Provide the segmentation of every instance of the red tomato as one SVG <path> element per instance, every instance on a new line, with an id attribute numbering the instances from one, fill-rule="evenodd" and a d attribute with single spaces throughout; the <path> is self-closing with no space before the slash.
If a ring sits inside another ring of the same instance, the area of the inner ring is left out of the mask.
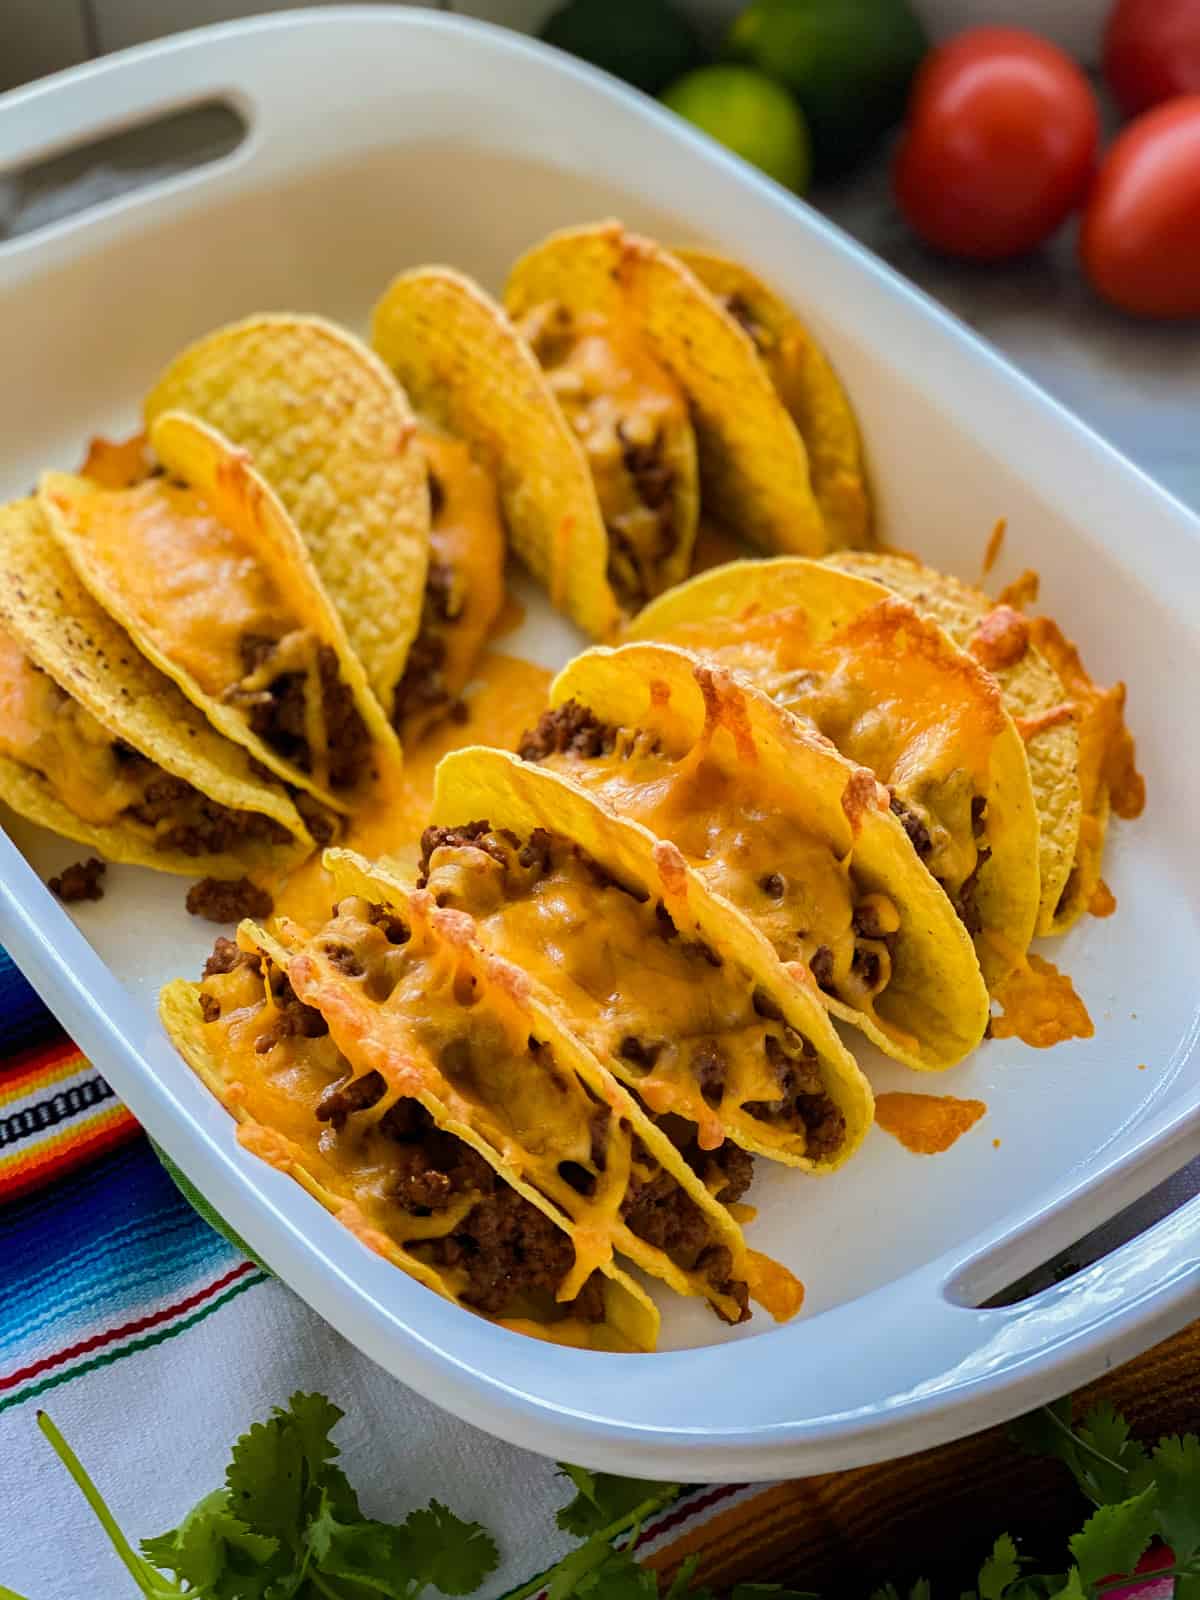
<path id="1" fill-rule="evenodd" d="M 1092 172 L 1099 135 L 1099 117 L 1094 94 L 1083 73 L 1064 52 L 1034 34 L 1014 28 L 982 27 L 971 29 L 931 52 L 917 73 L 893 173 L 894 196 L 907 221 L 926 242 L 947 253 L 980 260 L 996 260 L 1025 253 L 1047 238 L 1082 200 Z"/>
<path id="2" fill-rule="evenodd" d="M 1103 71 L 1113 94 L 1125 112 L 1130 116 L 1162 101 L 1185 93 L 1200 92 L 1200 0 L 1116 0 L 1106 27 L 1103 52 Z"/>
<path id="3" fill-rule="evenodd" d="M 1095 289 L 1119 308 L 1140 315 L 1166 318 L 1200 316 L 1200 94 L 1179 97 L 1140 116 L 1119 135 L 1103 162 L 1085 212 L 1080 237 L 1080 253 L 1084 268 Z"/>

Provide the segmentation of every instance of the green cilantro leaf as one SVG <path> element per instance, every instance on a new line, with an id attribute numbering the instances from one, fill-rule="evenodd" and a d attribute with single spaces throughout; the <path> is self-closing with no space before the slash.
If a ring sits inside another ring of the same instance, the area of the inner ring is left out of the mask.
<path id="1" fill-rule="evenodd" d="M 1098 1504 L 1120 1503 L 1148 1486 L 1147 1455 L 1142 1445 L 1130 1437 L 1128 1421 L 1105 1400 L 1090 1411 L 1076 1431 L 1083 1448 L 1079 1451 L 1079 1473 L 1083 1490 Z"/>
<path id="2" fill-rule="evenodd" d="M 595 1565 L 566 1593 L 580 1600 L 659 1600 L 658 1581 L 652 1570 L 637 1563 L 629 1551 L 614 1552 L 610 1550 L 606 1558 Z"/>
<path id="3" fill-rule="evenodd" d="M 980 1570 L 978 1584 L 979 1600 L 1001 1600 L 1008 1586 L 1016 1580 L 1020 1573 L 1020 1563 L 1014 1542 L 1008 1534 L 1002 1534 L 996 1539 L 991 1553 Z"/>
<path id="4" fill-rule="evenodd" d="M 666 1505 L 681 1493 L 681 1486 L 593 1472 L 581 1467 L 560 1463 L 559 1472 L 574 1484 L 577 1492 L 574 1498 L 556 1514 L 558 1528 L 580 1537 L 587 1537 L 621 1522 L 649 1502 L 656 1502 L 647 1511 Z"/>
<path id="5" fill-rule="evenodd" d="M 1154 1451 L 1151 1460 L 1153 1474 L 1158 1490 L 1157 1506 L 1159 1531 L 1172 1550 L 1177 1564 L 1186 1565 L 1200 1552 L 1200 1441 L 1194 1433 L 1162 1439 Z"/>
<path id="6" fill-rule="evenodd" d="M 1070 1547 L 1078 1568 L 1078 1579 L 1087 1587 L 1107 1578 L 1132 1574 L 1138 1561 L 1150 1543 L 1157 1529 L 1157 1488 L 1152 1485 L 1139 1495 L 1120 1503 L 1101 1506 L 1070 1541 Z"/>
<path id="7" fill-rule="evenodd" d="M 869 1600 L 900 1600 L 899 1592 L 893 1584 L 889 1583 L 872 1591 Z"/>
<path id="8" fill-rule="evenodd" d="M 1174 1600 L 1200 1600 L 1200 1573 L 1193 1572 L 1189 1574 L 1177 1576 L 1175 1580 L 1174 1595 Z"/>
<path id="9" fill-rule="evenodd" d="M 929 1581 L 923 1578 L 917 1580 L 911 1587 L 909 1593 L 909 1600 L 930 1600 L 931 1591 Z"/>
<path id="10" fill-rule="evenodd" d="M 1062 1597 L 1062 1600 L 1087 1600 L 1080 1573 L 1077 1568 L 1072 1568 L 1066 1576 L 1061 1586 L 1052 1592 L 1057 1596 Z"/>
<path id="11" fill-rule="evenodd" d="M 411 1543 L 415 1566 L 428 1575 L 425 1579 L 445 1595 L 458 1596 L 471 1594 L 495 1570 L 499 1560 L 496 1544 L 488 1532 L 478 1523 L 469 1523 L 459 1518 L 440 1502 L 432 1499 L 427 1508 L 410 1513 L 402 1528 Z"/>
<path id="12" fill-rule="evenodd" d="M 273 1408 L 273 1416 L 291 1427 L 314 1481 L 320 1479 L 326 1462 L 333 1460 L 339 1453 L 338 1447 L 330 1440 L 329 1435 L 333 1428 L 344 1417 L 344 1412 L 324 1395 L 297 1391 L 291 1397 L 287 1409 Z"/>
<path id="13" fill-rule="evenodd" d="M 267 1421 L 253 1424 L 235 1443 L 225 1477 L 231 1510 L 244 1524 L 294 1550 L 300 1542 L 305 1481 L 305 1459 L 299 1439 L 278 1412 Z"/>
<path id="14" fill-rule="evenodd" d="M 241 1586 L 246 1597 L 263 1593 L 271 1581 L 281 1575 L 273 1560 L 279 1549 L 279 1540 L 256 1533 L 229 1511 L 227 1491 L 217 1489 L 200 1501 L 178 1527 L 162 1535 L 140 1541 L 141 1554 L 161 1570 L 169 1571 L 195 1588 L 211 1589 L 232 1565 L 247 1581 Z M 256 1568 L 263 1580 L 254 1588 L 253 1581 Z"/>

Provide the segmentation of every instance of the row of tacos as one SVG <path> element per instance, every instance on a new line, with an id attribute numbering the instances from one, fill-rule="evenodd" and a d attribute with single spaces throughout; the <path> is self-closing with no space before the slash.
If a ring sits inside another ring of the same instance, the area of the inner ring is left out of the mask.
<path id="1" fill-rule="evenodd" d="M 1015 975 L 1029 977 L 1029 942 L 1104 906 L 1100 862 L 1109 815 L 1134 816 L 1143 801 L 1118 687 L 1100 690 L 1053 622 L 1023 614 L 1032 586 L 999 601 L 895 554 L 863 550 L 872 519 L 856 423 L 831 368 L 795 316 L 746 270 L 700 251 L 671 252 L 612 223 L 555 235 L 516 263 L 500 304 L 451 268 L 420 268 L 396 279 L 375 308 L 370 348 L 328 323 L 300 316 L 260 316 L 204 337 L 172 362 L 146 397 L 142 433 L 93 445 L 80 473 L 46 472 L 33 495 L 0 510 L 0 800 L 111 859 L 273 883 L 391 794 L 403 750 L 456 705 L 502 607 L 509 544 L 598 645 L 568 663 L 514 753 L 469 744 L 443 759 L 415 874 L 378 866 L 345 847 L 327 851 L 331 912 L 322 926 L 246 923 L 217 945 L 200 982 L 169 985 L 161 1013 L 181 1052 L 236 1116 L 247 1147 L 295 1175 L 367 1243 L 460 1304 L 528 1333 L 603 1348 L 651 1348 L 658 1312 L 620 1258 L 737 1323 L 755 1300 L 781 1319 L 799 1308 L 802 1286 L 743 1241 L 743 1199 L 756 1157 L 822 1175 L 850 1160 L 873 1120 L 872 1091 L 834 1022 L 915 1071 L 943 1071 L 975 1050 Z M 690 575 L 700 520 L 713 518 L 777 555 Z"/>

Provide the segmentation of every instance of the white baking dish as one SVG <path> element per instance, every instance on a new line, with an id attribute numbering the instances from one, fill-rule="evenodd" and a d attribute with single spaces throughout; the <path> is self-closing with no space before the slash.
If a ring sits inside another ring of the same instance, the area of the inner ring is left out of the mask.
<path id="1" fill-rule="evenodd" d="M 951 319 L 823 221 L 640 97 L 523 39 L 429 13 L 367 8 L 293 14 L 184 36 L 65 74 L 0 101 L 0 152 L 12 165 L 215 94 L 236 103 L 250 124 L 248 140 L 228 159 L 0 248 L 5 492 L 25 492 L 41 465 L 73 465 L 89 432 L 133 422 L 138 398 L 161 363 L 192 335 L 255 309 L 312 309 L 358 324 L 389 276 L 408 263 L 448 260 L 497 285 L 509 260 L 548 228 L 613 212 L 666 238 L 703 237 L 749 260 L 803 307 L 840 368 L 861 416 L 888 537 L 970 576 L 994 517 L 1010 518 L 1005 579 L 1026 562 L 1040 566 L 1049 608 L 1067 617 L 1100 674 L 1126 677 L 1151 799 L 1143 821 L 1117 831 L 1107 872 L 1121 905 L 1114 920 L 1087 923 L 1056 948 L 1096 1018 L 1096 1038 L 1041 1053 L 995 1041 L 935 1087 L 987 1100 L 991 1114 L 946 1156 L 919 1160 L 877 1131 L 848 1170 L 821 1183 L 774 1170 L 759 1178 L 754 1242 L 786 1259 L 810 1284 L 806 1313 L 782 1330 L 762 1319 L 732 1337 L 691 1304 L 667 1307 L 665 1353 L 625 1358 L 560 1350 L 505 1333 L 440 1301 L 367 1252 L 292 1183 L 238 1149 L 228 1120 L 166 1044 L 152 1006 L 162 978 L 196 971 L 213 931 L 184 917 L 182 883 L 134 870 L 113 870 L 108 898 L 71 920 L 38 878 L 79 852 L 18 824 L 1 844 L 0 938 L 151 1133 L 274 1269 L 343 1333 L 406 1382 L 483 1427 L 539 1451 L 646 1476 L 755 1478 L 863 1464 L 978 1429 L 1081 1382 L 1187 1322 L 1200 1280 L 1200 1199 L 1062 1286 L 1004 1310 L 973 1307 L 1200 1151 L 1200 1087 L 1195 1068 L 1200 945 L 1195 800 L 1200 784 L 1193 687 L 1200 679 L 1197 522 Z M 535 609 L 523 644 L 553 664 L 570 649 L 565 629 Z M 900 1068 L 870 1066 L 878 1087 L 916 1086 Z"/>

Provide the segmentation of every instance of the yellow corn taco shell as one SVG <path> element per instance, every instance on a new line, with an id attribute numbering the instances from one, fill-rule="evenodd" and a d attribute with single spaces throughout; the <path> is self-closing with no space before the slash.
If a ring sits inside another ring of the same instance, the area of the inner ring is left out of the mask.
<path id="1" fill-rule="evenodd" d="M 510 315 L 520 316 L 547 298 L 578 269 L 589 282 L 605 274 L 618 284 L 628 314 L 661 363 L 673 374 L 689 399 L 697 443 L 704 510 L 732 531 L 769 551 L 822 554 L 831 542 L 813 493 L 806 447 L 749 335 L 678 257 L 649 239 L 625 231 L 619 222 L 611 221 L 552 234 L 516 264 L 505 296 Z"/>
<path id="2" fill-rule="evenodd" d="M 483 1191 L 495 1189 L 520 1216 L 545 1217 L 554 1225 L 550 1237 L 569 1232 L 565 1219 L 539 1192 L 507 1169 L 496 1150 L 450 1110 L 415 1072 L 407 1073 L 403 1042 L 388 1056 L 396 1075 L 357 1116 L 346 1134 L 315 1115 L 322 1098 L 340 1084 L 361 1090 L 375 1070 L 357 1039 L 306 1022 L 304 1032 L 280 1037 L 281 1007 L 290 1001 L 282 977 L 303 960 L 248 922 L 237 932 L 240 957 L 230 941 L 219 942 L 211 965 L 230 970 L 207 973 L 200 984 L 177 979 L 161 990 L 159 1010 L 164 1027 L 182 1056 L 237 1121 L 239 1142 L 273 1166 L 288 1173 L 364 1243 L 426 1287 L 460 1305 L 468 1291 L 466 1273 L 456 1268 L 438 1244 L 464 1222 Z M 503 1307 L 489 1319 L 555 1343 L 614 1350 L 651 1350 L 657 1341 L 658 1313 L 640 1288 L 609 1261 L 599 1264 L 589 1294 L 591 1313 L 586 1319 L 544 1295 L 538 1302 Z M 427 1132 L 406 1146 L 379 1129 L 379 1122 L 397 1106 L 424 1130 L 436 1130 L 442 1159 L 457 1163 L 466 1181 L 447 1203 L 424 1208 L 424 1218 L 393 1203 L 390 1192 L 403 1156 L 426 1149 Z M 531 1211 L 515 1204 L 507 1191 L 514 1191 Z M 498 1175 L 499 1185 L 486 1181 L 488 1171 Z M 559 1254 L 570 1259 L 570 1243 Z"/>
<path id="3" fill-rule="evenodd" d="M 675 847 L 636 822 L 614 815 L 574 781 L 491 748 L 471 747 L 444 757 L 437 771 L 432 827 L 424 837 L 425 881 L 439 902 L 470 911 L 486 947 L 523 969 L 555 998 L 556 1016 L 657 1115 L 678 1114 L 696 1125 L 700 1149 L 719 1149 L 726 1137 L 744 1149 L 810 1171 L 829 1172 L 850 1159 L 874 1116 L 871 1089 L 831 1025 L 814 986 L 788 980 L 766 939 L 713 893 Z"/>
<path id="4" fill-rule="evenodd" d="M 910 601 L 918 611 L 936 621 L 956 644 L 976 656 L 1000 685 L 1006 706 L 1023 735 L 1039 821 L 1039 906 L 1036 930 L 1039 936 L 1058 931 L 1075 919 L 1082 906 L 1059 908 L 1080 851 L 1082 814 L 1078 732 L 1071 715 L 1061 716 L 1070 699 L 1056 670 L 1034 643 L 1015 638 L 1015 659 L 1007 660 L 1006 640 L 993 641 L 980 653 L 976 641 L 983 623 L 996 606 L 985 594 L 955 578 L 896 554 L 848 552 L 830 558 L 831 564 L 884 585 Z M 1097 816 L 1096 829 L 1102 844 L 1105 820 Z"/>
<path id="5" fill-rule="evenodd" d="M 881 585 L 821 562 L 785 557 L 731 564 L 700 575 L 647 607 L 629 631 L 633 637 L 671 641 L 740 673 L 886 784 L 920 855 L 974 935 L 978 960 L 991 989 L 998 989 L 1033 936 L 1039 906 L 1039 822 L 1024 744 L 993 678 L 929 619 Z"/>
<path id="6" fill-rule="evenodd" d="M 542 364 L 557 399 L 585 447 L 607 529 L 609 575 L 625 610 L 635 612 L 647 599 L 685 577 L 690 570 L 699 517 L 700 497 L 696 442 L 684 391 L 651 349 L 620 281 L 621 232 L 603 228 L 559 234 L 521 259 L 513 269 L 505 290 L 506 308 Z"/>
<path id="7" fill-rule="evenodd" d="M 51 534 L 35 501 L 28 499 L 0 507 L 0 797 L 27 819 L 84 844 L 107 860 L 144 865 L 192 877 L 274 873 L 309 854 L 313 840 L 285 790 L 254 775 L 246 751 L 222 738 L 191 703 L 137 651 L 131 640 L 86 591 Z"/>
<path id="8" fill-rule="evenodd" d="M 885 1053 L 919 1071 L 952 1067 L 980 1043 L 988 1020 L 988 998 L 971 940 L 944 894 L 921 865 L 881 786 L 868 770 L 844 759 L 829 742 L 807 730 L 766 695 L 686 652 L 667 645 L 639 644 L 587 652 L 568 665 L 550 688 L 552 708 L 570 707 L 569 724 L 584 723 L 586 740 L 557 738 L 552 710 L 526 756 L 552 746 L 542 761 L 575 779 L 621 817 L 631 817 L 678 847 L 691 870 L 730 907 L 731 927 L 752 927 L 779 958 L 779 972 L 811 998 L 818 993 L 833 1014 L 857 1026 Z"/>
<path id="9" fill-rule="evenodd" d="M 555 401 L 536 359 L 495 302 L 471 280 L 447 267 L 426 267 L 402 274 L 385 290 L 372 315 L 372 344 L 384 364 L 397 374 L 419 412 L 437 427 L 465 441 L 495 476 L 509 537 L 518 556 L 548 590 L 553 604 L 593 637 L 610 638 L 620 622 L 620 610 L 607 578 L 607 537 L 584 452 Z"/>
<path id="10" fill-rule="evenodd" d="M 253 317 L 208 334 L 177 356 L 161 375 L 143 405 L 147 426 L 165 411 L 180 410 L 199 417 L 251 453 L 256 468 L 274 489 L 299 531 L 380 704 L 389 710 L 420 620 L 429 538 L 429 508 L 424 466 L 412 414 L 401 388 L 369 349 L 347 332 L 319 318 L 291 315 Z"/>
<path id="11" fill-rule="evenodd" d="M 758 350 L 777 391 L 799 431 L 807 451 L 813 492 L 831 545 L 855 546 L 870 542 L 872 515 L 859 429 L 851 405 L 830 362 L 798 316 L 770 287 L 743 265 L 707 251 L 684 248 L 674 252 L 743 327 Z"/>
<path id="12" fill-rule="evenodd" d="M 249 455 L 202 422 L 179 412 L 163 412 L 151 426 L 148 444 L 166 472 L 126 489 L 106 489 L 83 477 L 45 472 L 38 491 L 41 509 L 84 585 L 159 670 L 172 679 L 217 729 L 279 777 L 344 811 L 381 767 L 400 763 L 400 749 L 299 534 L 274 492 L 252 466 Z M 270 661 L 305 676 L 305 761 L 290 756 L 297 737 L 290 728 L 279 744 L 256 732 L 250 716 L 254 701 L 270 694 L 269 667 L 247 667 L 243 646 L 257 635 L 269 643 L 284 618 L 288 624 Z M 354 758 L 333 762 L 339 731 L 328 725 L 348 715 L 341 696 L 348 696 L 360 722 Z M 327 652 L 341 686 L 337 696 L 326 695 L 321 650 Z"/>
<path id="13" fill-rule="evenodd" d="M 431 894 L 409 892 L 394 876 L 348 851 L 331 851 L 325 859 L 340 897 L 338 911 L 291 962 L 292 981 L 301 999 L 318 1007 L 349 1055 L 361 1039 L 384 1078 L 393 1083 L 397 1060 L 432 1093 L 455 1128 L 465 1126 L 486 1143 L 500 1170 L 533 1189 L 567 1219 L 577 1250 L 568 1292 L 619 1251 L 679 1293 L 704 1297 L 725 1321 L 738 1322 L 748 1316 L 747 1295 L 760 1295 L 780 1319 L 797 1310 L 803 1291 L 781 1267 L 752 1256 L 733 1217 L 709 1190 L 727 1181 L 718 1157 L 692 1151 L 704 1176 L 698 1174 L 632 1097 L 556 1019 L 552 1003 L 524 972 L 485 949 L 468 914 L 437 907 Z M 380 905 L 410 933 L 399 954 L 377 932 Z M 658 1230 L 669 1204 L 686 1216 L 673 1250 Z"/>

